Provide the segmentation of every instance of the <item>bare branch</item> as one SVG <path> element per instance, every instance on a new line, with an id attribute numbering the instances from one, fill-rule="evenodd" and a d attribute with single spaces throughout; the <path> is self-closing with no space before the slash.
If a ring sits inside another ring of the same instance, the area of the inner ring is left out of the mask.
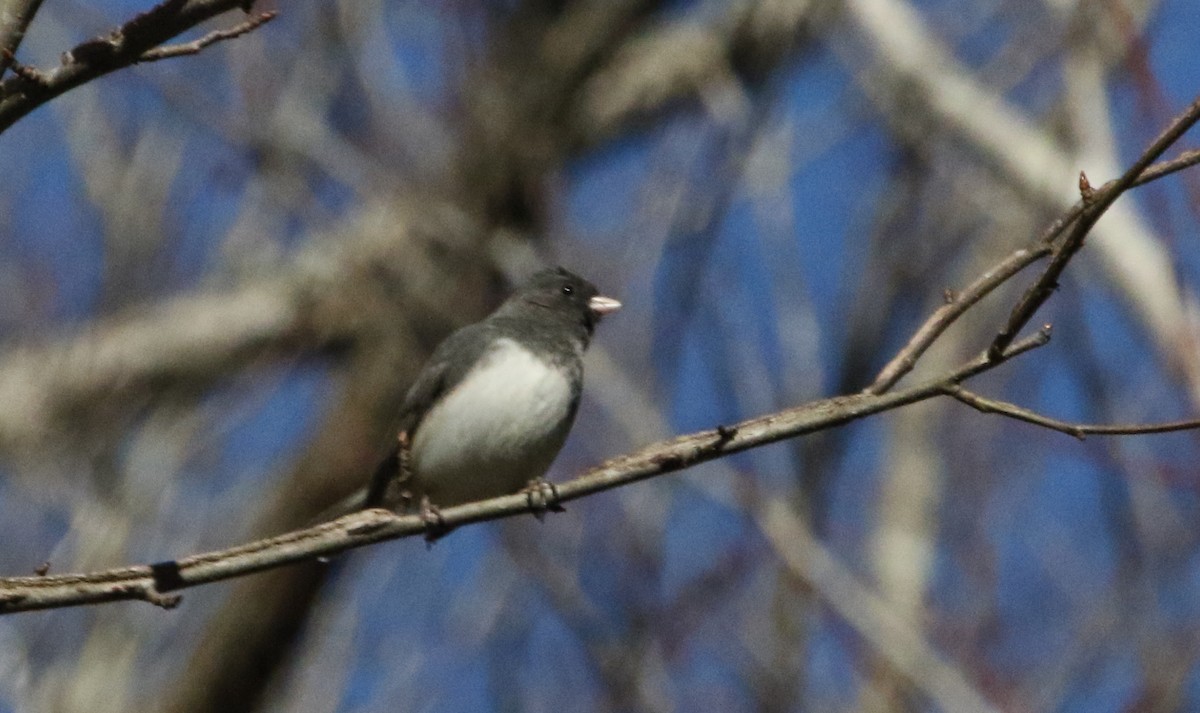
<path id="1" fill-rule="evenodd" d="M 983 413 L 997 414 L 1067 434 L 1082 440 L 1088 435 L 1139 435 L 1174 432 L 1200 428 L 1200 419 L 1192 419 L 1150 424 L 1122 424 L 1100 425 L 1072 423 L 1043 415 L 1026 408 L 1007 402 L 983 397 L 958 385 L 950 385 L 945 390 L 946 394 L 967 405 Z"/>
<path id="2" fill-rule="evenodd" d="M 158 594 L 259 572 L 306 560 L 333 555 L 372 543 L 432 533 L 428 522 L 418 515 L 397 515 L 386 510 L 372 509 L 349 515 L 332 522 L 231 548 L 149 566 L 134 566 L 94 573 L 5 578 L 0 580 L 0 614 L 124 600 L 151 600 Z M 577 478 L 557 486 L 559 501 L 566 502 L 660 475 L 679 471 L 723 456 L 840 425 L 945 393 L 947 388 L 1048 342 L 1048 329 L 1013 343 L 997 360 L 984 353 L 950 373 L 922 385 L 884 395 L 861 394 L 830 399 L 653 444 L 589 470 Z M 533 509 L 526 494 L 515 494 L 441 510 L 438 530 L 528 513 Z"/>
<path id="3" fill-rule="evenodd" d="M 34 67 L 28 66 L 18 61 L 10 50 L 4 48 L 0 48 L 0 63 L 3 63 L 7 68 L 11 69 L 13 74 L 30 83 L 37 86 L 44 86 L 48 83 L 47 75 Z"/>
<path id="4" fill-rule="evenodd" d="M 13 57 L 23 40 L 26 30 L 40 7 L 42 0 L 3 0 L 0 4 L 0 79 L 13 61 Z"/>
<path id="5" fill-rule="evenodd" d="M 1198 98 L 1163 131 L 1108 191 L 1090 191 L 1090 201 L 1086 195 L 1082 201 L 1085 205 L 1070 234 L 1056 249 L 1050 263 L 1013 309 L 1008 321 L 998 334 L 989 350 L 992 354 L 999 354 L 1024 327 L 1057 287 L 1058 281 L 1070 260 L 1082 246 L 1092 227 L 1108 209 L 1138 178 L 1152 163 L 1200 119 L 1200 98 Z"/>
<path id="6" fill-rule="evenodd" d="M 1145 169 L 1132 184 L 1134 187 L 1141 186 L 1200 163 L 1200 150 L 1194 149 L 1183 152 L 1174 159 L 1157 163 Z M 1093 189 L 1093 197 L 1088 201 L 1081 199 L 1056 220 L 1045 230 L 1040 239 L 1044 243 L 1050 244 L 1068 227 L 1076 220 L 1090 201 L 1094 201 L 1096 196 L 1105 195 L 1115 189 L 1120 178 L 1109 181 L 1100 187 Z"/>
<path id="7" fill-rule="evenodd" d="M 1140 186 L 1200 163 L 1200 149 L 1191 149 L 1183 152 L 1176 158 L 1154 164 L 1145 169 L 1139 176 L 1133 185 Z M 1115 179 L 1101 186 L 1098 192 L 1110 190 L 1115 183 Z"/>
<path id="8" fill-rule="evenodd" d="M 218 42 L 236 38 L 251 32 L 277 17 L 278 12 L 274 11 L 263 12 L 252 18 L 229 29 L 213 31 L 198 39 L 190 42 L 158 47 L 144 52 L 136 61 L 140 63 L 156 61 L 164 59 L 196 54 L 205 48 Z"/>
<path id="9" fill-rule="evenodd" d="M 970 286 L 958 293 L 949 293 L 946 303 L 940 307 L 921 325 L 901 351 L 884 367 L 871 385 L 865 389 L 863 393 L 878 394 L 886 392 L 914 367 L 917 361 L 940 335 L 964 313 L 978 301 L 1026 267 L 1049 254 L 1051 249 L 1047 246 L 1035 246 L 1018 249 L 978 278 Z"/>
<path id="10" fill-rule="evenodd" d="M 64 53 L 62 63 L 54 69 L 39 72 L 43 81 L 32 81 L 26 76 L 11 76 L 0 83 L 0 133 L 35 108 L 71 89 L 98 77 L 141 61 L 143 56 L 153 48 L 202 22 L 229 11 L 246 7 L 246 0 L 165 0 L 149 10 L 136 16 L 113 30 L 106 36 L 86 41 Z"/>
<path id="11" fill-rule="evenodd" d="M 888 362 L 865 392 L 877 394 L 888 390 L 907 374 L 934 341 L 969 308 L 989 293 L 1028 266 L 1051 253 L 1053 240 L 1076 220 L 1085 207 L 1101 199 L 1107 199 L 1118 185 L 1120 179 L 1115 179 L 1098 188 L 1092 188 L 1089 201 L 1080 200 L 1052 223 L 1043 233 L 1036 244 L 1018 249 L 978 278 L 970 286 L 957 293 L 950 293 L 946 303 L 937 309 L 916 331 L 902 350 Z M 1200 150 L 1189 150 L 1174 159 L 1153 164 L 1141 172 L 1131 186 L 1141 186 L 1200 163 Z"/>

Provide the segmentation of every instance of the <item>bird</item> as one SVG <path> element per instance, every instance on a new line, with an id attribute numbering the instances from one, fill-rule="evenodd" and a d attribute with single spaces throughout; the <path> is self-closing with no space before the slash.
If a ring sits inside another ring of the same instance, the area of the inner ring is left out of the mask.
<path id="1" fill-rule="evenodd" d="M 379 507 L 419 511 L 427 525 L 427 539 L 436 539 L 449 530 L 437 527 L 441 508 L 526 491 L 532 508 L 558 509 L 552 500 L 558 493 L 543 478 L 564 444 L 578 410 L 583 381 L 583 356 L 601 319 L 622 307 L 618 300 L 602 295 L 592 283 L 563 267 L 539 270 L 485 319 L 454 331 L 435 349 L 409 389 L 400 408 L 395 441 L 370 478 L 366 491 L 351 497 L 352 510 Z"/>

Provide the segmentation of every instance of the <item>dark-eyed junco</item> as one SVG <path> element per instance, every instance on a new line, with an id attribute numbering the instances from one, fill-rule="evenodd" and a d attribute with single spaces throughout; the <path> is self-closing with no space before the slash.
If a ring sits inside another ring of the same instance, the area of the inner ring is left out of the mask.
<path id="1" fill-rule="evenodd" d="M 360 495 L 353 507 L 410 507 L 421 503 L 423 514 L 466 502 L 515 493 L 541 480 L 562 446 L 574 421 L 582 387 L 582 356 L 601 317 L 620 308 L 620 301 L 600 295 L 592 283 L 562 268 L 540 270 L 486 319 L 455 331 L 437 347 L 408 392 L 401 409 L 397 442 L 375 473 L 365 495 Z"/>

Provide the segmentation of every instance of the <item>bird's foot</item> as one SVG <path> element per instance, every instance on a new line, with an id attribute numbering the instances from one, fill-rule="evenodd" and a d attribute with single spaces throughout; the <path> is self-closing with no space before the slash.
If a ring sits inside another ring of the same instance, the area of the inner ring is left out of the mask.
<path id="1" fill-rule="evenodd" d="M 530 480 L 522 491 L 526 496 L 527 502 L 531 512 L 540 522 L 544 520 L 545 512 L 565 512 L 565 508 L 559 503 L 560 496 L 556 485 L 540 477 Z"/>
<path id="2" fill-rule="evenodd" d="M 418 513 L 425 526 L 424 538 L 428 549 L 432 547 L 432 543 L 452 532 L 453 527 L 447 525 L 438 507 L 432 504 L 428 497 L 424 495 L 421 499 Z"/>

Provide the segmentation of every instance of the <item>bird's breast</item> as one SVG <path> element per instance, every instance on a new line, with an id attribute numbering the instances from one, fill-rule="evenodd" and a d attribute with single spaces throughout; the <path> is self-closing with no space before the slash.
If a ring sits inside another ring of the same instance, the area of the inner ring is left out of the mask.
<path id="1" fill-rule="evenodd" d="M 561 447 L 572 422 L 577 394 L 572 385 L 572 371 L 550 364 L 512 340 L 501 340 L 470 372 L 425 415 L 417 429 L 410 456 L 415 489 L 439 507 L 518 491 L 529 480 L 543 475 Z"/>

